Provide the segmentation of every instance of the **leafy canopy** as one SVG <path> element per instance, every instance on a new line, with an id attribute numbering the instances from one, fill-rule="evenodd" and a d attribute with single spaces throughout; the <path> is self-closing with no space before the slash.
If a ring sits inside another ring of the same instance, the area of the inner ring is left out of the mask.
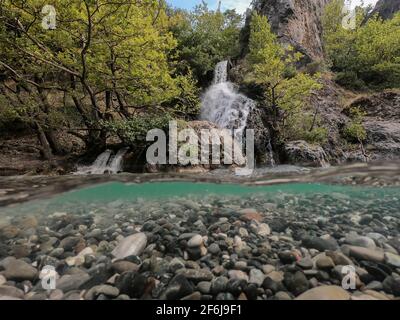
<path id="1" fill-rule="evenodd" d="M 356 8 L 356 22 L 355 29 L 343 28 L 342 21 L 346 13 L 343 14 L 344 0 L 333 0 L 326 7 L 323 19 L 325 50 L 331 62 L 333 71 L 338 72 L 338 82 L 342 84 L 358 89 L 367 86 L 386 88 L 400 86 L 400 13 L 397 13 L 392 19 L 384 20 L 377 15 L 372 16 L 368 16 L 368 9 L 360 7 Z"/>
<path id="2" fill-rule="evenodd" d="M 260 85 L 264 91 L 264 95 L 267 106 L 273 113 L 275 130 L 279 130 L 284 139 L 291 137 L 285 137 L 285 128 L 292 122 L 291 118 L 298 116 L 306 105 L 307 100 L 313 91 L 321 88 L 321 86 L 317 81 L 318 75 L 313 77 L 306 73 L 296 71 L 295 64 L 301 58 L 301 54 L 296 52 L 290 46 L 285 48 L 279 43 L 275 34 L 273 33 L 266 17 L 254 14 L 251 21 L 250 34 L 249 53 L 247 57 L 248 70 L 247 81 L 253 83 Z"/>

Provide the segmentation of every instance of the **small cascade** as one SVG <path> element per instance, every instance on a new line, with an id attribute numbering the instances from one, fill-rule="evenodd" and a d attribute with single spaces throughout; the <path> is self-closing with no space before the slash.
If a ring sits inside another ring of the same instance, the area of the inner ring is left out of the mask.
<path id="1" fill-rule="evenodd" d="M 113 152 L 111 150 L 107 150 L 100 154 L 93 163 L 92 165 L 88 166 L 82 166 L 78 167 L 78 172 L 77 170 L 76 174 L 86 175 L 84 174 L 103 174 L 108 173 L 115 174 L 123 171 L 122 165 L 122 161 L 124 156 L 127 152 L 129 148 L 123 148 L 118 151 L 116 155 L 113 155 Z"/>
<path id="2" fill-rule="evenodd" d="M 271 140 L 268 141 L 267 149 L 269 153 L 270 165 L 271 167 L 275 167 L 276 165 L 276 163 L 274 157 L 274 152 L 272 147 Z"/>
<path id="3" fill-rule="evenodd" d="M 202 98 L 201 119 L 212 122 L 222 128 L 231 129 L 235 129 L 237 133 L 237 137 L 241 136 L 247 124 L 247 119 L 251 110 L 255 105 L 254 101 L 246 97 L 245 95 L 238 93 L 233 83 L 228 81 L 228 61 L 222 61 L 216 65 L 213 84 L 205 93 Z"/>
<path id="4" fill-rule="evenodd" d="M 112 157 L 111 162 L 108 167 L 107 170 L 111 172 L 112 173 L 118 173 L 123 171 L 122 164 L 123 158 L 128 151 L 128 148 L 122 148 L 124 149 L 120 149 L 114 157 Z"/>

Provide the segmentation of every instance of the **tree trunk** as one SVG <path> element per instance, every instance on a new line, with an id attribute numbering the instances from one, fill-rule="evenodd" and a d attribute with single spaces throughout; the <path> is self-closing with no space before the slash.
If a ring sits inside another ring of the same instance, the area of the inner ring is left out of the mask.
<path id="1" fill-rule="evenodd" d="M 51 161 L 53 156 L 52 154 L 50 145 L 46 137 L 46 135 L 42 128 L 38 122 L 35 122 L 36 129 L 39 141 L 42 147 L 42 154 L 45 159 L 50 161 L 50 159 Z"/>
<path id="2" fill-rule="evenodd" d="M 59 144 L 54 132 L 52 129 L 47 129 L 46 131 L 45 129 L 45 134 L 51 148 L 54 154 L 61 155 L 65 154 L 65 151 L 63 147 Z"/>

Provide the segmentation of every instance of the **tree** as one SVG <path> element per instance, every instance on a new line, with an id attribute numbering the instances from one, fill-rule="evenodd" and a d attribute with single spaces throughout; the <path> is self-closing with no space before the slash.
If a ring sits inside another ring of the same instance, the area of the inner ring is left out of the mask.
<path id="1" fill-rule="evenodd" d="M 399 37 L 400 27 L 400 12 L 389 20 L 384 20 L 377 15 L 372 16 L 368 16 L 369 8 L 356 7 L 356 23 L 353 29 L 345 28 L 342 25 L 342 21 L 345 15 L 344 6 L 344 0 L 334 0 L 326 6 L 323 18 L 324 37 L 325 50 L 331 62 L 332 70 L 337 73 L 337 79 L 340 84 L 357 89 L 367 86 L 376 87 L 398 87 L 400 84 L 400 41 Z"/>
<path id="2" fill-rule="evenodd" d="M 266 17 L 255 14 L 251 18 L 249 48 L 249 53 L 246 59 L 248 66 L 247 82 L 255 83 L 263 88 L 264 96 L 266 105 L 272 115 L 272 127 L 276 135 L 284 139 L 291 138 L 286 136 L 286 127 L 293 123 L 292 118 L 301 115 L 307 101 L 313 90 L 321 89 L 321 85 L 317 81 L 318 75 L 313 77 L 305 73 L 295 71 L 294 64 L 301 58 L 301 54 L 295 52 L 292 47 L 283 48 L 272 31 L 270 26 Z"/>
<path id="3" fill-rule="evenodd" d="M 51 105 L 48 100 L 49 95 L 63 96 L 65 101 L 71 102 L 80 116 L 85 134 L 78 132 L 73 133 L 85 140 L 88 147 L 103 148 L 108 133 L 98 122 L 126 119 L 141 112 L 155 108 L 169 108 L 173 99 L 188 100 L 194 109 L 197 102 L 192 99 L 197 90 L 190 74 L 176 74 L 175 63 L 170 58 L 170 54 L 178 44 L 169 30 L 170 22 L 164 1 L 150 0 L 135 2 L 128 0 L 117 1 L 103 0 L 53 0 L 52 4 L 56 11 L 56 30 L 45 30 L 42 25 L 43 16 L 41 10 L 47 2 L 43 0 L 3 0 L 1 11 L 2 28 L 0 38 L 0 46 L 5 49 L 0 56 L 0 67 L 7 80 L 12 80 L 16 90 L 10 90 L 4 87 L 8 94 L 17 94 L 17 101 L 22 94 L 35 92 L 39 98 L 39 104 L 45 118 L 37 124 L 52 127 L 47 118 L 54 108 L 62 108 L 66 105 Z M 72 133 L 72 128 L 66 128 Z"/>
<path id="4" fill-rule="evenodd" d="M 229 58 L 238 56 L 240 51 L 239 39 L 242 22 L 242 16 L 236 13 L 235 10 L 228 10 L 224 12 L 210 10 L 205 2 L 195 7 L 194 12 L 189 12 L 178 10 L 172 13 L 175 23 L 172 27 L 171 30 L 178 41 L 177 54 L 181 63 L 181 68 L 189 68 L 193 70 L 194 74 L 201 84 L 207 84 L 207 74 L 214 70 L 216 63 Z"/>

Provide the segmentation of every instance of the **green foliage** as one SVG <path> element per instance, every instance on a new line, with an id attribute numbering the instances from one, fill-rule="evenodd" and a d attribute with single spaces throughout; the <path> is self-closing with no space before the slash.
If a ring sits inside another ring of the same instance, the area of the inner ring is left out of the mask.
<path id="1" fill-rule="evenodd" d="M 326 7 L 323 19 L 325 50 L 331 61 L 333 71 L 342 73 L 338 76 L 339 83 L 345 85 L 358 89 L 362 86 L 363 82 L 370 86 L 383 88 L 400 86 L 400 13 L 398 13 L 391 19 L 387 20 L 383 20 L 377 15 L 366 18 L 367 9 L 358 6 L 356 13 L 356 22 L 355 29 L 347 29 L 342 27 L 342 21 L 346 14 L 343 10 L 344 0 L 333 0 Z"/>
<path id="2" fill-rule="evenodd" d="M 185 119 L 189 120 L 197 117 L 200 111 L 200 91 L 198 87 L 197 88 L 197 83 L 192 76 L 190 71 L 187 76 L 179 76 L 177 79 L 179 94 L 171 100 L 168 104 L 172 106 L 172 112 L 176 117 Z"/>
<path id="3" fill-rule="evenodd" d="M 328 130 L 322 125 L 319 117 L 308 113 L 304 113 L 290 119 L 290 123 L 289 123 L 285 132 L 286 135 L 285 140 L 304 140 L 311 144 L 317 144 L 322 145 L 327 142 L 328 136 Z"/>
<path id="4" fill-rule="evenodd" d="M 108 132 L 121 138 L 125 144 L 134 146 L 141 145 L 143 146 L 146 145 L 146 136 L 149 130 L 155 129 L 159 129 L 164 130 L 168 128 L 169 121 L 172 120 L 171 116 L 169 114 L 159 115 L 146 115 L 142 114 L 131 118 L 127 120 L 103 121 L 100 122 L 100 126 Z"/>
<path id="5" fill-rule="evenodd" d="M 363 80 L 359 79 L 357 73 L 354 71 L 342 71 L 344 72 L 340 72 L 336 73 L 335 77 L 335 81 L 340 85 L 345 87 L 348 88 L 356 90 L 361 90 L 366 88 L 366 84 Z"/>
<path id="6" fill-rule="evenodd" d="M 56 129 L 73 127 L 77 122 L 87 128 L 92 141 L 99 142 L 104 135 L 98 131 L 109 128 L 103 124 L 111 119 L 127 123 L 128 138 L 148 120 L 150 128 L 154 123 L 152 117 L 143 116 L 146 110 L 162 109 L 166 112 L 184 118 L 194 117 L 198 113 L 199 107 L 198 88 L 190 69 L 182 68 L 177 62 L 177 49 L 178 43 L 171 30 L 176 24 L 176 18 L 169 15 L 165 1 L 154 0 L 132 1 L 128 0 L 116 1 L 97 1 L 55 0 L 50 3 L 44 0 L 2 0 L 0 15 L 0 72 L 14 86 L 22 90 L 5 89 L 12 99 L 7 99 L 10 109 L 3 110 L 3 119 L 16 117 L 30 125 L 35 124 Z M 47 30 L 42 27 L 42 8 L 49 3 L 56 8 L 57 20 L 56 30 Z M 72 115 L 71 105 L 76 109 Z"/>
<path id="7" fill-rule="evenodd" d="M 367 133 L 364 126 L 363 125 L 363 118 L 365 117 L 365 113 L 358 107 L 356 108 L 352 108 L 350 111 L 351 122 L 347 123 L 343 131 L 344 136 L 349 142 L 356 143 L 360 143 L 366 140 L 367 136 Z"/>
<path id="8" fill-rule="evenodd" d="M 249 71 L 246 78 L 247 82 L 254 83 L 264 88 L 264 95 L 266 103 L 274 117 L 274 124 L 276 131 L 281 131 L 281 135 L 286 137 L 285 130 L 289 130 L 290 123 L 294 123 L 293 118 L 297 117 L 306 106 L 308 99 L 313 91 L 322 87 L 318 82 L 319 74 L 312 76 L 306 73 L 298 72 L 295 68 L 295 63 L 300 59 L 302 55 L 294 51 L 293 47 L 283 48 L 278 41 L 275 34 L 273 33 L 266 17 L 255 14 L 252 17 L 250 29 L 249 53 L 246 59 Z"/>
<path id="9" fill-rule="evenodd" d="M 180 10 L 173 13 L 173 23 L 171 30 L 178 42 L 177 55 L 180 61 L 179 69 L 191 68 L 199 81 L 204 83 L 207 74 L 213 70 L 217 62 L 239 55 L 239 39 L 242 21 L 242 17 L 233 10 L 229 10 L 222 12 L 210 10 L 205 2 L 197 6 L 193 12 L 188 12 Z"/>

